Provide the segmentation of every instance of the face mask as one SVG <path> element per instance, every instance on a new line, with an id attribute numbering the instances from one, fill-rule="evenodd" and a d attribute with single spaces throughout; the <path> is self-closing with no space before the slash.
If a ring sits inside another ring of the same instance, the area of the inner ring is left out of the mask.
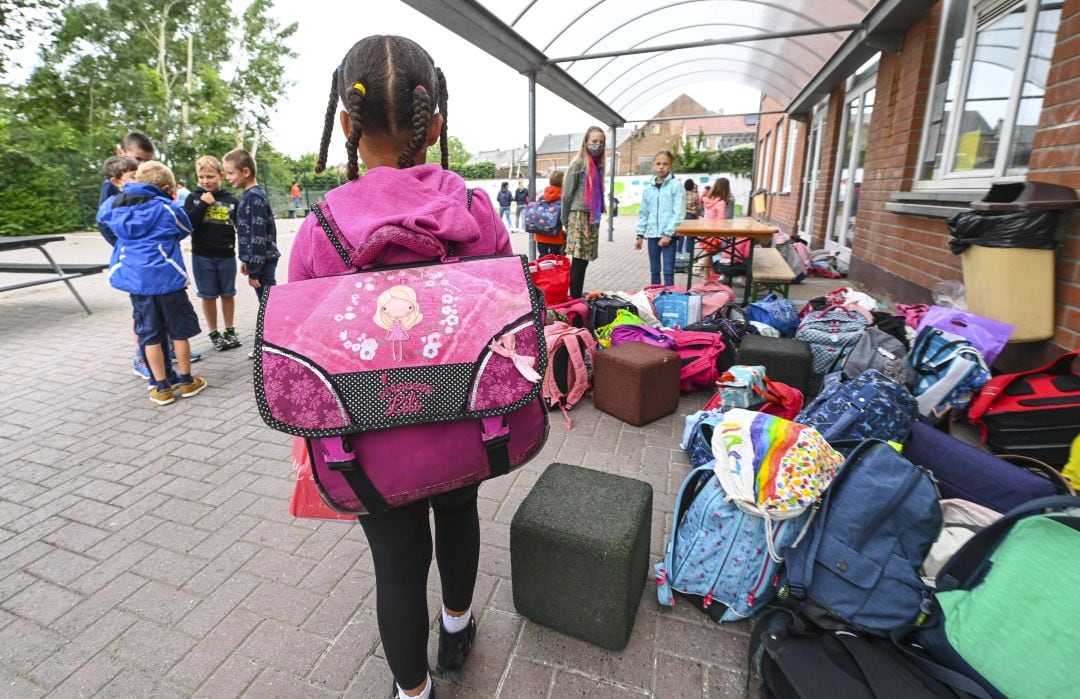
<path id="1" fill-rule="evenodd" d="M 604 147 L 602 144 L 599 144 L 589 143 L 586 147 L 589 154 L 593 156 L 598 156 L 603 153 Z"/>

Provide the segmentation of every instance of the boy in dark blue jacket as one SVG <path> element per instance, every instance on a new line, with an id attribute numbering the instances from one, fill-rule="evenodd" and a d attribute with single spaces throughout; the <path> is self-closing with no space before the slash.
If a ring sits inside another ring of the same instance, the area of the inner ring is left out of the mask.
<path id="1" fill-rule="evenodd" d="M 175 402 L 174 390 L 167 376 L 164 344 L 167 338 L 172 340 L 179 369 L 176 388 L 181 397 L 193 397 L 208 385 L 204 378 L 191 376 L 191 357 L 189 339 L 200 332 L 198 321 L 186 291 L 188 280 L 179 242 L 191 232 L 191 223 L 184 211 L 171 200 L 175 182 L 172 172 L 160 162 L 149 161 L 139 166 L 134 181 L 99 211 L 99 221 L 116 235 L 117 243 L 113 249 L 108 276 L 110 286 L 129 293 L 132 302 L 136 333 L 152 373 L 151 401 L 161 406 Z"/>
<path id="2" fill-rule="evenodd" d="M 276 284 L 276 269 L 280 253 L 276 245 L 276 225 L 266 192 L 257 182 L 255 161 L 247 150 L 235 149 L 226 154 L 223 159 L 224 173 L 232 186 L 243 193 L 236 217 L 238 256 L 241 262 L 241 273 L 245 275 L 260 301 L 266 288 Z"/>

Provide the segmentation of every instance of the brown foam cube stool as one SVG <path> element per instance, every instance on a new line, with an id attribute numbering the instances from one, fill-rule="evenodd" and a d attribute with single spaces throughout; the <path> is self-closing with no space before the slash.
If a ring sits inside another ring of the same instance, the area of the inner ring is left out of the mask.
<path id="1" fill-rule="evenodd" d="M 619 650 L 627 646 L 635 621 L 648 572 L 653 487 L 639 480 L 555 462 L 546 469 L 519 507 L 511 522 L 510 539 L 513 599 L 516 610 L 530 620 L 610 650 Z"/>
<path id="2" fill-rule="evenodd" d="M 681 366 L 679 355 L 675 352 L 640 342 L 629 342 L 598 352 L 594 360 L 594 383 L 593 400 L 596 408 L 635 426 L 643 425 L 675 412 L 679 402 L 679 382 Z"/>

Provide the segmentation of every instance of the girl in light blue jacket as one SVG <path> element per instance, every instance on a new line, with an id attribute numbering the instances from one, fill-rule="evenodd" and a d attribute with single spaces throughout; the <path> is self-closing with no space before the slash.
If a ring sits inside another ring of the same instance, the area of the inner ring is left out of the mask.
<path id="1" fill-rule="evenodd" d="M 661 260 L 663 264 L 663 285 L 673 286 L 676 249 L 674 243 L 675 227 L 685 216 L 685 190 L 671 172 L 674 158 L 670 151 L 660 151 L 655 157 L 653 163 L 654 180 L 643 193 L 636 233 L 635 249 L 641 250 L 643 240 L 647 240 L 650 264 L 651 284 L 661 284 Z"/>

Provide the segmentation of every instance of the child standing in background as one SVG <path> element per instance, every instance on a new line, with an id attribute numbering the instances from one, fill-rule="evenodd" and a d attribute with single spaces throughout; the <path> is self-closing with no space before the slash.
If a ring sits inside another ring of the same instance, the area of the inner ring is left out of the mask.
<path id="1" fill-rule="evenodd" d="M 157 161 L 149 161 L 139 166 L 135 177 L 101 214 L 101 220 L 118 238 L 112 253 L 108 278 L 110 285 L 130 294 L 138 342 L 143 348 L 152 374 L 149 399 L 155 404 L 166 405 L 175 402 L 174 388 L 183 398 L 195 396 L 207 386 L 205 379 L 191 376 L 190 338 L 200 333 L 197 318 L 186 291 L 188 280 L 179 243 L 191 231 L 189 218 L 173 200 L 175 181 L 169 168 Z M 170 378 L 165 344 L 167 339 L 172 339 L 180 374 Z"/>
<path id="2" fill-rule="evenodd" d="M 236 261 L 235 245 L 236 233 L 234 220 L 240 203 L 235 196 L 221 188 L 222 174 L 221 163 L 212 156 L 202 156 L 195 163 L 199 186 L 186 200 L 184 209 L 192 223 L 192 269 L 196 284 L 197 294 L 202 301 L 203 314 L 209 328 L 209 337 L 215 349 L 221 351 L 242 346 L 234 328 Z M 219 296 L 225 328 L 224 335 L 218 329 L 217 300 Z"/>
<path id="3" fill-rule="evenodd" d="M 556 230 L 550 234 L 536 233 L 535 237 L 537 244 L 538 255 L 542 256 L 550 254 L 564 255 L 565 233 L 562 226 L 560 217 Z M 543 202 L 550 203 L 561 202 L 562 194 L 562 186 L 565 174 L 561 171 L 555 171 L 549 179 L 549 185 L 545 188 L 541 198 Z"/>
<path id="4" fill-rule="evenodd" d="M 260 302 L 266 288 L 276 284 L 276 269 L 280 253 L 276 245 L 276 224 L 266 192 L 258 183 L 256 177 L 256 164 L 249 152 L 243 149 L 234 149 L 225 155 L 223 161 L 225 176 L 235 189 L 244 192 L 236 214 L 236 227 L 238 254 L 241 264 L 241 273 L 247 276 L 249 285 L 253 288 Z"/>
<path id="5" fill-rule="evenodd" d="M 684 189 L 671 172 L 674 158 L 670 151 L 660 151 L 653 160 L 654 182 L 645 189 L 640 207 L 635 250 L 641 250 L 644 239 L 648 241 L 651 285 L 661 284 L 661 262 L 663 274 L 663 284 L 671 287 L 674 283 L 675 250 L 674 239 L 676 226 L 685 216 Z"/>

